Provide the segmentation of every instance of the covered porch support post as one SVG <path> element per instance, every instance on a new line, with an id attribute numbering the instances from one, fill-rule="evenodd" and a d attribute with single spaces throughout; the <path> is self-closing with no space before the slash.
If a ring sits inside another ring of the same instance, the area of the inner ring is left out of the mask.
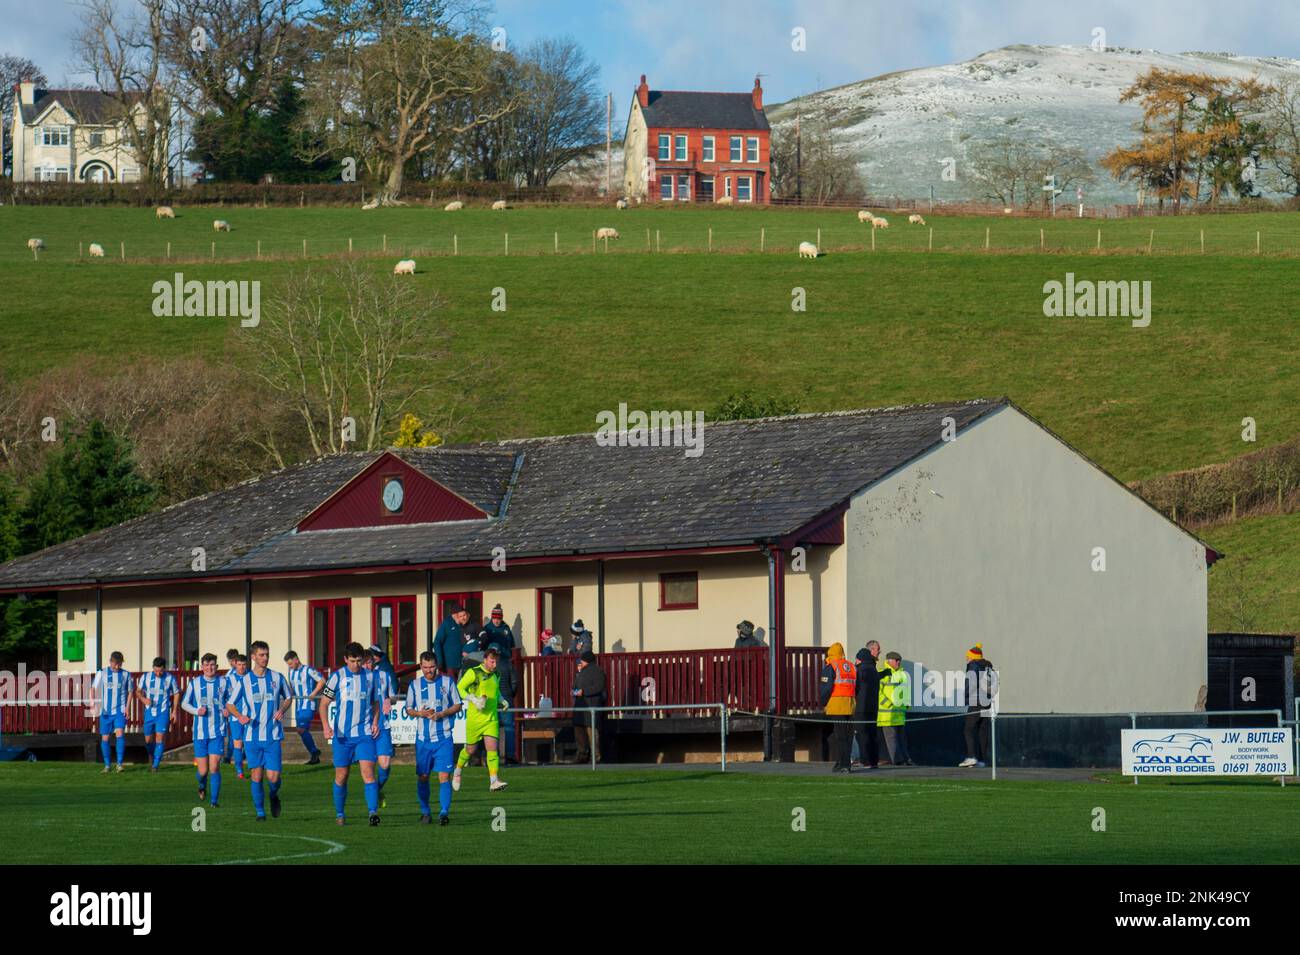
<path id="1" fill-rule="evenodd" d="M 252 599 L 253 583 L 251 578 L 245 579 L 245 655 L 251 654 L 251 643 L 253 642 L 252 623 Z"/>
<path id="2" fill-rule="evenodd" d="M 95 627 L 96 643 L 96 668 L 97 672 L 104 668 L 103 647 L 103 587 L 95 587 L 95 617 L 96 623 Z M 56 655 L 58 650 L 56 645 Z"/>
<path id="3" fill-rule="evenodd" d="M 606 652 L 605 615 L 605 564 L 603 559 L 598 559 L 597 564 L 597 586 L 598 608 L 597 622 L 598 626 L 598 652 L 602 654 Z"/>
<path id="4" fill-rule="evenodd" d="M 434 620 L 433 589 L 433 569 L 426 569 L 425 576 L 426 602 L 426 650 L 430 652 L 434 651 L 434 637 L 435 633 Z"/>
<path id="5" fill-rule="evenodd" d="M 786 705 L 785 678 L 785 627 L 784 570 L 783 547 L 773 545 L 764 549 L 768 559 L 768 585 L 769 607 L 768 632 L 768 713 L 771 718 L 766 721 L 764 747 L 765 758 L 774 761 L 792 761 L 794 735 L 787 724 L 777 722 L 776 718 L 783 714 Z"/>

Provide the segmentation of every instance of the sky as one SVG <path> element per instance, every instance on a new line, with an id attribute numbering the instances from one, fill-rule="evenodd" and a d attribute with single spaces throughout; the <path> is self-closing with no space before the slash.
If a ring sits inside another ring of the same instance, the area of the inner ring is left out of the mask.
<path id="1" fill-rule="evenodd" d="M 642 72 L 653 89 L 747 91 L 761 72 L 767 104 L 894 71 L 959 62 L 1012 43 L 1088 45 L 1101 27 L 1108 46 L 1151 48 L 1167 52 L 1206 51 L 1300 58 L 1300 4 L 1285 0 L 1237 0 L 1229 7 L 1204 0 L 1102 0 L 1098 3 L 1075 0 L 662 0 L 486 0 L 488 26 L 502 28 L 509 47 L 519 48 L 540 37 L 574 36 L 600 68 L 600 87 L 612 91 L 621 118 Z M 0 0 L 0 52 L 29 56 L 57 83 L 78 80 L 69 48 L 80 18 L 74 0 Z M 805 50 L 794 50 L 796 29 L 802 30 Z"/>

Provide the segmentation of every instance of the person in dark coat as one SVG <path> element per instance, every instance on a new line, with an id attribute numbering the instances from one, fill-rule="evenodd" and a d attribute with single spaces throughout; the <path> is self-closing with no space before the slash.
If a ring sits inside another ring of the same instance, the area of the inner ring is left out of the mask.
<path id="1" fill-rule="evenodd" d="M 607 706 L 607 683 L 605 674 L 596 661 L 595 655 L 588 649 L 579 658 L 572 691 L 574 712 L 574 730 L 579 749 L 575 762 L 585 762 L 591 759 L 593 742 L 589 730 L 594 729 L 597 760 L 607 754 L 605 712 L 583 713 L 583 709 Z"/>
<path id="2" fill-rule="evenodd" d="M 765 645 L 755 636 L 755 626 L 751 621 L 743 620 L 737 626 L 737 637 L 734 645 L 736 649 L 761 647 Z"/>
<path id="3" fill-rule="evenodd" d="M 490 646 L 495 646 L 500 654 L 496 672 L 499 678 L 501 698 L 506 700 L 513 706 L 515 702 L 516 679 L 513 667 L 513 652 L 517 643 L 511 627 L 504 621 L 503 607 L 498 603 L 491 609 L 489 619 L 478 633 L 478 650 L 484 654 Z M 508 709 L 499 715 L 501 733 L 502 759 L 508 765 L 512 762 L 515 744 L 515 726 L 513 709 Z"/>
<path id="4" fill-rule="evenodd" d="M 878 713 L 879 682 L 884 674 L 878 667 L 881 645 L 872 639 L 856 656 L 857 665 L 856 700 L 854 713 L 855 731 L 859 754 L 859 764 L 868 769 L 876 769 L 879 763 L 879 731 L 874 722 Z"/>
<path id="5" fill-rule="evenodd" d="M 461 666 L 462 650 L 465 642 L 464 627 L 468 622 L 469 614 L 458 604 L 453 604 L 448 607 L 447 615 L 438 628 L 434 638 L 434 650 L 437 665 L 439 669 L 455 678 Z"/>
<path id="6" fill-rule="evenodd" d="M 964 734 L 966 757 L 958 766 L 965 768 L 984 767 L 990 754 L 991 723 L 989 715 L 997 688 L 997 674 L 991 663 L 984 658 L 982 644 L 978 643 L 967 652 L 966 678 L 967 714 L 964 720 Z"/>

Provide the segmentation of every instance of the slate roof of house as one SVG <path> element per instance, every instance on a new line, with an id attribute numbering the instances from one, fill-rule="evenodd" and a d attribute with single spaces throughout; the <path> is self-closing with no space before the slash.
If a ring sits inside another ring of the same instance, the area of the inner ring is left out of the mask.
<path id="1" fill-rule="evenodd" d="M 648 94 L 648 105 L 642 110 L 648 128 L 706 128 L 756 130 L 761 131 L 770 129 L 764 110 L 754 109 L 752 93 L 730 93 L 650 90 Z"/>
<path id="2" fill-rule="evenodd" d="M 77 123 L 84 125 L 103 125 L 117 121 L 120 117 L 120 106 L 114 98 L 99 90 L 43 89 L 34 89 L 33 104 L 21 106 L 23 123 L 30 124 L 35 120 L 56 100 L 69 112 Z M 144 93 L 127 93 L 129 99 L 137 101 L 142 100 Z"/>
<path id="3" fill-rule="evenodd" d="M 943 417 L 952 416 L 959 430 L 1009 403 L 1004 398 L 706 424 L 701 456 L 687 457 L 682 447 L 600 446 L 592 433 L 429 449 L 392 449 L 392 453 L 488 512 L 487 520 L 296 532 L 301 520 L 385 452 L 346 453 L 314 460 L 218 491 L 0 565 L 0 588 L 31 589 L 122 581 L 489 560 L 492 548 L 505 547 L 507 559 L 756 544 L 785 538 L 940 443 Z M 193 547 L 206 548 L 206 573 L 191 572 Z"/>

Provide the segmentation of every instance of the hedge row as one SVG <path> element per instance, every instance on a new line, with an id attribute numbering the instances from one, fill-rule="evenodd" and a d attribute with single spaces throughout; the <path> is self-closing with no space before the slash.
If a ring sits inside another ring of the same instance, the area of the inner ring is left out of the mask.
<path id="1" fill-rule="evenodd" d="M 1185 524 L 1210 524 L 1253 513 L 1283 513 L 1289 510 L 1300 487 L 1300 437 L 1285 443 L 1245 455 L 1225 463 L 1161 476 L 1132 484 L 1133 489 L 1154 506 Z"/>

